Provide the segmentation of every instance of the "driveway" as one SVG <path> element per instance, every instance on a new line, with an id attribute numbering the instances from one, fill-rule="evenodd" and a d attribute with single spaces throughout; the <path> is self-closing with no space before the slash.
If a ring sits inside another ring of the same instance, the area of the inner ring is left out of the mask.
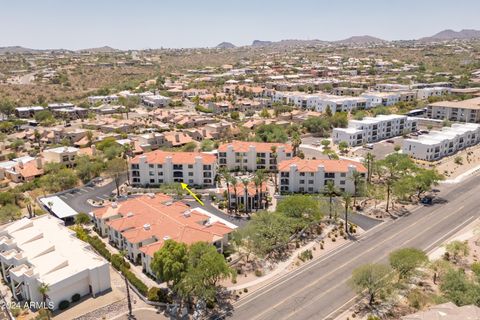
<path id="1" fill-rule="evenodd" d="M 212 205 L 210 200 L 208 199 L 201 199 L 205 206 L 201 206 L 198 202 L 193 199 L 186 198 L 185 201 L 193 208 L 199 207 L 204 209 L 213 214 L 240 227 L 244 226 L 248 221 L 246 218 L 241 218 L 233 217 L 230 215 L 226 214 Z"/>
<path id="2" fill-rule="evenodd" d="M 58 196 L 77 212 L 83 212 L 87 213 L 91 211 L 96 208 L 88 204 L 87 200 L 92 199 L 99 201 L 108 199 L 110 197 L 111 193 L 115 191 L 116 187 L 114 181 L 100 187 L 94 186 L 85 186 L 81 188 L 75 189 L 67 193 Z M 126 176 L 121 179 L 121 184 L 126 181 Z"/>
<path id="3" fill-rule="evenodd" d="M 380 160 L 385 158 L 389 154 L 393 153 L 396 145 L 402 147 L 403 143 L 403 137 L 394 137 L 386 140 L 391 140 L 395 143 L 389 143 L 384 140 L 379 142 L 373 143 L 373 149 L 360 148 L 352 153 L 357 157 L 365 157 L 367 153 L 371 153 L 371 154 L 375 155 L 376 160 Z"/>

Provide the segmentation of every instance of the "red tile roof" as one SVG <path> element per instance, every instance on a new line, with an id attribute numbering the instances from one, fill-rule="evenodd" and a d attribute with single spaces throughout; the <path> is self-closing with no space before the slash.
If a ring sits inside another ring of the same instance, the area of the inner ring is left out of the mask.
<path id="1" fill-rule="evenodd" d="M 192 209 L 182 202 L 169 203 L 170 197 L 158 193 L 155 197 L 147 196 L 143 196 L 134 198 L 118 203 L 117 208 L 107 207 L 98 209 L 93 212 L 96 217 L 102 217 L 118 215 L 121 217 L 108 221 L 107 225 L 119 232 L 131 243 L 137 243 L 148 240 L 155 240 L 155 242 L 141 247 L 140 250 L 148 255 L 153 256 L 154 252 L 161 248 L 165 239 L 171 239 L 189 244 L 200 241 L 213 242 L 223 238 L 227 234 L 234 230 L 220 222 L 208 223 L 210 217 L 196 209 Z"/>
<path id="2" fill-rule="evenodd" d="M 138 159 L 142 156 L 146 156 L 147 163 L 156 164 L 164 164 L 166 157 L 172 157 L 172 164 L 195 164 L 195 157 L 199 156 L 203 158 L 203 164 L 214 164 L 216 161 L 216 157 L 215 155 L 198 152 L 171 152 L 159 150 L 155 151 L 149 152 L 142 154 L 131 159 L 130 163 L 138 164 L 140 160 Z"/>
<path id="3" fill-rule="evenodd" d="M 292 152 L 293 150 L 291 144 L 275 143 L 256 142 L 240 141 L 233 141 L 233 142 L 220 145 L 218 149 L 219 152 L 226 152 L 229 145 L 232 145 L 234 152 L 248 152 L 251 146 L 255 147 L 256 152 L 263 152 L 267 153 L 272 152 L 272 146 L 278 147 L 283 146 L 285 147 L 285 152 Z"/>
<path id="4" fill-rule="evenodd" d="M 297 157 L 292 159 L 288 160 L 281 161 L 278 166 L 280 172 L 281 171 L 286 172 L 290 171 L 290 165 L 295 164 L 297 165 L 297 170 L 300 172 L 317 172 L 319 164 L 325 166 L 325 172 L 348 172 L 348 166 L 352 165 L 356 166 L 356 170 L 363 173 L 368 171 L 362 163 L 350 160 L 313 160 L 301 159 Z"/>

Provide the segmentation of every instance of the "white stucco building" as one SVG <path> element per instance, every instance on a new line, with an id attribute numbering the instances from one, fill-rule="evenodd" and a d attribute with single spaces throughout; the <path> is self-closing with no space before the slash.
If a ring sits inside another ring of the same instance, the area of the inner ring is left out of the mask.
<path id="1" fill-rule="evenodd" d="M 335 187 L 342 192 L 354 193 L 355 189 L 353 177 L 353 172 L 357 171 L 364 175 L 367 171 L 365 167 L 359 162 L 348 160 L 310 160 L 295 158 L 294 159 L 283 161 L 279 163 L 279 177 L 278 177 L 280 192 L 285 193 L 322 193 L 329 180 L 332 181 Z"/>
<path id="2" fill-rule="evenodd" d="M 130 179 L 130 183 L 135 186 L 158 185 L 166 183 L 179 182 L 187 183 L 192 186 L 213 186 L 217 170 L 216 159 L 215 155 L 197 152 L 168 152 L 160 150 L 149 152 L 135 157 L 129 161 Z"/>
<path id="3" fill-rule="evenodd" d="M 142 98 L 142 103 L 146 106 L 152 108 L 162 107 L 166 107 L 170 104 L 171 100 L 169 97 L 167 97 L 160 95 L 149 95 L 151 96 L 146 96 Z"/>
<path id="4" fill-rule="evenodd" d="M 308 94 L 300 92 L 286 92 L 276 91 L 272 96 L 272 102 L 276 102 L 286 104 L 291 104 L 301 108 L 313 110 L 320 112 L 325 112 L 329 108 L 332 113 L 339 112 L 350 112 L 357 109 L 364 109 L 368 107 L 366 99 L 361 97 L 345 96 L 340 96 L 320 93 L 312 94 Z"/>
<path id="5" fill-rule="evenodd" d="M 444 127 L 439 131 L 432 131 L 426 135 L 421 135 L 416 139 L 405 139 L 403 145 L 403 153 L 407 154 L 413 158 L 428 161 L 434 161 L 446 156 L 451 155 L 464 148 L 478 144 L 480 140 L 480 125 L 472 123 L 456 123 L 449 127 Z"/>
<path id="6" fill-rule="evenodd" d="M 417 119 L 401 115 L 380 115 L 376 117 L 366 117 L 362 120 L 350 120 L 347 128 L 334 128 L 332 132 L 332 141 L 337 144 L 343 141 L 347 142 L 350 147 L 355 146 L 362 145 L 366 143 L 371 143 L 397 136 L 417 130 Z"/>
<path id="7" fill-rule="evenodd" d="M 277 168 L 277 163 L 284 160 L 291 159 L 293 152 L 292 146 L 288 144 L 276 143 L 251 142 L 239 141 L 233 141 L 233 142 L 220 145 L 218 149 L 218 162 L 220 167 L 224 166 L 231 170 L 240 170 L 255 171 L 259 169 L 274 170 Z"/>
<path id="8" fill-rule="evenodd" d="M 31 219 L 24 218 L 0 227 L 0 259 L 3 278 L 11 288 L 14 293 L 14 299 L 40 303 L 44 300 L 38 289 L 42 283 L 48 284 L 47 301 L 51 303 L 54 309 L 58 308 L 60 302 L 64 300 L 71 302 L 73 295 L 77 294 L 81 296 L 90 295 L 94 296 L 111 289 L 109 263 L 104 259 L 96 254 L 89 245 L 76 237 L 75 232 L 64 226 L 62 221 L 50 215 L 44 215 Z"/>

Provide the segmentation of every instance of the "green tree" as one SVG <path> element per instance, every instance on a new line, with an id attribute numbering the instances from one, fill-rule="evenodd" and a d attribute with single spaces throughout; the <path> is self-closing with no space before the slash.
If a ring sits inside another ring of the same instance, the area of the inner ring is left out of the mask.
<path id="1" fill-rule="evenodd" d="M 0 207 L 0 223 L 6 223 L 20 218 L 21 216 L 21 211 L 19 207 L 17 205 L 13 204 L 7 204 Z"/>
<path id="2" fill-rule="evenodd" d="M 359 294 L 360 294 L 366 291 L 368 296 L 369 304 L 372 308 L 376 300 L 387 295 L 392 286 L 391 269 L 387 265 L 379 264 L 368 264 L 355 268 L 349 281 L 350 286 Z"/>
<path id="3" fill-rule="evenodd" d="M 462 257 L 465 257 L 469 255 L 470 249 L 468 245 L 468 242 L 464 241 L 455 240 L 455 241 L 450 242 L 447 244 L 445 246 L 446 251 L 453 260 L 454 262 L 458 262 Z"/>
<path id="4" fill-rule="evenodd" d="M 39 284 L 38 290 L 39 292 L 42 296 L 42 301 L 44 306 L 48 305 L 47 304 L 46 302 L 48 297 L 48 292 L 50 291 L 50 287 L 48 283 L 43 282 Z M 48 309 L 46 315 L 47 315 L 47 319 L 50 319 L 50 312 Z"/>
<path id="5" fill-rule="evenodd" d="M 261 125 L 256 129 L 255 134 L 255 140 L 262 142 L 273 142 L 284 143 L 288 140 L 288 136 L 284 127 L 274 124 L 264 124 L 266 125 Z"/>
<path id="6" fill-rule="evenodd" d="M 390 253 L 389 258 L 390 265 L 398 274 L 400 280 L 404 280 L 408 278 L 415 270 L 423 265 L 428 262 L 428 258 L 425 253 L 421 250 L 414 248 L 402 248 L 394 251 Z"/>
<path id="7" fill-rule="evenodd" d="M 232 111 L 230 114 L 231 119 L 237 121 L 240 119 L 240 115 L 238 111 Z"/>
<path id="8" fill-rule="evenodd" d="M 154 253 L 154 256 L 151 265 L 152 270 L 162 281 L 166 281 L 170 286 L 171 288 L 175 288 L 183 278 L 188 266 L 188 249 L 186 244 L 177 242 L 173 240 L 166 240 L 161 249 Z"/>
<path id="9" fill-rule="evenodd" d="M 325 137 L 329 135 L 328 134 L 330 130 L 330 124 L 328 120 L 322 117 L 309 117 L 308 119 L 303 122 L 303 127 L 305 127 L 309 133 L 315 134 L 319 136 Z"/>
<path id="10" fill-rule="evenodd" d="M 263 108 L 259 115 L 261 116 L 259 117 L 266 118 L 270 118 L 270 114 L 268 110 L 269 109 Z"/>
<path id="11" fill-rule="evenodd" d="M 293 155 L 294 157 L 297 156 L 299 149 L 299 148 L 301 144 L 301 138 L 299 133 L 297 132 L 293 132 L 291 140 L 291 142 L 293 150 Z"/>
<path id="12" fill-rule="evenodd" d="M 104 163 L 96 158 L 92 158 L 86 155 L 78 156 L 75 160 L 76 165 L 75 170 L 78 176 L 83 183 L 87 182 L 96 177 L 100 175 L 104 168 Z"/>
<path id="13" fill-rule="evenodd" d="M 7 119 L 9 119 L 12 113 L 13 114 L 15 111 L 15 105 L 11 100 L 4 98 L 3 97 L 0 101 L 0 112 L 6 115 Z"/>
<path id="14" fill-rule="evenodd" d="M 206 139 L 201 142 L 201 151 L 207 152 L 212 151 L 215 147 L 215 145 L 213 141 L 214 140 Z"/>
<path id="15" fill-rule="evenodd" d="M 339 192 L 336 188 L 333 181 L 329 180 L 326 185 L 324 190 L 324 194 L 328 196 L 329 200 L 329 219 L 332 219 L 333 213 L 333 198 L 337 196 L 339 193 Z"/>
<path id="16" fill-rule="evenodd" d="M 345 141 L 341 141 L 338 146 L 339 149 L 341 153 L 346 153 L 348 149 L 349 146 L 347 142 Z"/>
<path id="17" fill-rule="evenodd" d="M 78 182 L 78 178 L 75 172 L 71 169 L 62 167 L 56 171 L 51 171 L 47 174 L 40 178 L 40 184 L 46 191 L 51 192 L 57 192 L 65 190 L 70 189 L 76 186 Z"/>
<path id="18" fill-rule="evenodd" d="M 478 305 L 480 304 L 480 286 L 467 278 L 466 274 L 463 270 L 449 269 L 443 277 L 440 285 L 440 289 L 446 298 L 453 302 L 457 305 L 460 306 L 473 304 Z"/>
<path id="19" fill-rule="evenodd" d="M 89 215 L 83 212 L 79 212 L 75 217 L 75 223 L 79 225 L 83 225 L 88 224 L 91 222 L 91 219 Z"/>
<path id="20" fill-rule="evenodd" d="M 320 201 L 312 196 L 306 195 L 292 195 L 286 197 L 279 202 L 277 206 L 277 211 L 286 215 L 286 216 L 304 221 L 302 224 L 302 227 L 321 220 L 323 216 L 323 214 Z"/>

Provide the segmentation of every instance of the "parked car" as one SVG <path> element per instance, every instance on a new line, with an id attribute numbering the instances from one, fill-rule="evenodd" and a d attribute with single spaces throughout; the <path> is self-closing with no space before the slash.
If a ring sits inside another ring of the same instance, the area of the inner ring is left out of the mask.
<path id="1" fill-rule="evenodd" d="M 386 143 L 390 143 L 393 144 L 394 142 L 395 141 L 388 139 L 390 140 L 386 140 Z"/>
<path id="2" fill-rule="evenodd" d="M 374 145 L 372 144 L 366 144 L 365 143 L 364 148 L 369 149 L 373 149 L 374 147 Z"/>

